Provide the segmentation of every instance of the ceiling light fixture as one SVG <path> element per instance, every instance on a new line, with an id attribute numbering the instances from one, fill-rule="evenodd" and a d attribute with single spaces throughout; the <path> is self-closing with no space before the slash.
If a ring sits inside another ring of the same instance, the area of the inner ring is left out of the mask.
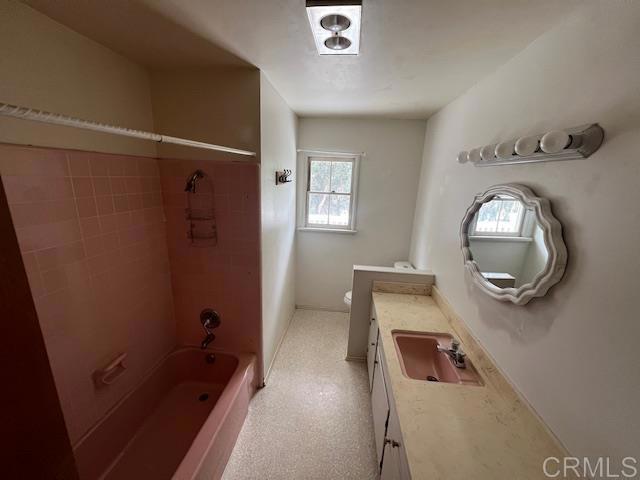
<path id="1" fill-rule="evenodd" d="M 362 4 L 362 0 L 306 0 L 306 9 L 317 50 L 320 55 L 358 55 L 359 51 L 360 39 Z"/>

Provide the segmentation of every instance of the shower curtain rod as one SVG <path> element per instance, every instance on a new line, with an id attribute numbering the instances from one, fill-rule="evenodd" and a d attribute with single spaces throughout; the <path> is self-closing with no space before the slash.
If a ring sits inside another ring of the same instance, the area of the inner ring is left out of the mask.
<path id="1" fill-rule="evenodd" d="M 0 115 L 27 120 L 60 125 L 84 129 L 147 140 L 155 141 L 161 143 L 167 143 L 217 151 L 246 156 L 256 156 L 255 152 L 248 151 L 202 142 L 149 132 L 121 127 L 90 121 L 26 107 L 18 106 L 0 102 Z"/>

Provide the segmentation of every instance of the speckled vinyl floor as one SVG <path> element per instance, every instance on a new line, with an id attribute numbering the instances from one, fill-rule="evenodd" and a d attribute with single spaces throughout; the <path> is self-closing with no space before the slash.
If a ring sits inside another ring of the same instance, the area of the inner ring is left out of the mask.
<path id="1" fill-rule="evenodd" d="M 348 327 L 348 315 L 343 313 L 297 310 L 278 354 L 266 387 L 260 390 L 253 399 L 245 423 L 224 473 L 223 480 L 259 479 L 264 480 L 367 480 L 376 478 L 376 463 L 367 372 L 365 363 L 345 362 Z"/>

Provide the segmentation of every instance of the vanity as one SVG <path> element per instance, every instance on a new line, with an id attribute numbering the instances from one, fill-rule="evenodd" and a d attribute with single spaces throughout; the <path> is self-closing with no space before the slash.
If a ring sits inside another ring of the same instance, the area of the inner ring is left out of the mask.
<path id="1" fill-rule="evenodd" d="M 403 283 L 374 279 L 369 291 L 371 305 L 366 352 L 377 458 L 381 480 L 523 480 L 544 478 L 545 459 L 559 459 L 569 455 L 542 421 L 504 377 L 433 283 L 433 275 L 428 283 Z M 553 214 L 549 200 L 538 196 L 527 186 L 516 184 L 494 185 L 476 196 L 462 219 L 459 233 L 466 281 L 496 301 L 509 302 L 524 308 L 530 302 L 538 299 L 562 279 L 567 261 L 567 253 L 562 234 L 562 226 Z M 354 298 L 363 308 L 359 317 L 352 308 L 350 332 L 357 332 L 353 322 L 365 320 L 364 286 L 357 283 L 355 274 L 353 291 L 363 296 Z M 364 352 L 363 335 L 349 341 Z"/>
<path id="2" fill-rule="evenodd" d="M 406 293 L 393 293 L 393 286 L 373 284 L 372 302 L 367 356 L 377 457 L 380 464 L 380 480 L 461 479 L 520 480 L 544 478 L 542 466 L 546 457 L 564 457 L 566 453 L 540 420 L 520 398 L 455 315 L 436 288 L 408 293 L 406 286 L 401 290 Z M 450 350 L 452 340 L 460 341 L 458 349 L 465 352 L 465 369 L 456 368 L 450 355 L 437 350 L 437 346 Z"/>

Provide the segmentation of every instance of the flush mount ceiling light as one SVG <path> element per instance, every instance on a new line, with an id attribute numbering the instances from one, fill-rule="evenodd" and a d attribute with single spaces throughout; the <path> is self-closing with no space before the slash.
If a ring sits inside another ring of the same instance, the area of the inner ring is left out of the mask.
<path id="1" fill-rule="evenodd" d="M 357 55 L 359 52 L 361 21 L 362 0 L 306 0 L 306 6 L 307 12 L 317 50 L 320 55 Z"/>

